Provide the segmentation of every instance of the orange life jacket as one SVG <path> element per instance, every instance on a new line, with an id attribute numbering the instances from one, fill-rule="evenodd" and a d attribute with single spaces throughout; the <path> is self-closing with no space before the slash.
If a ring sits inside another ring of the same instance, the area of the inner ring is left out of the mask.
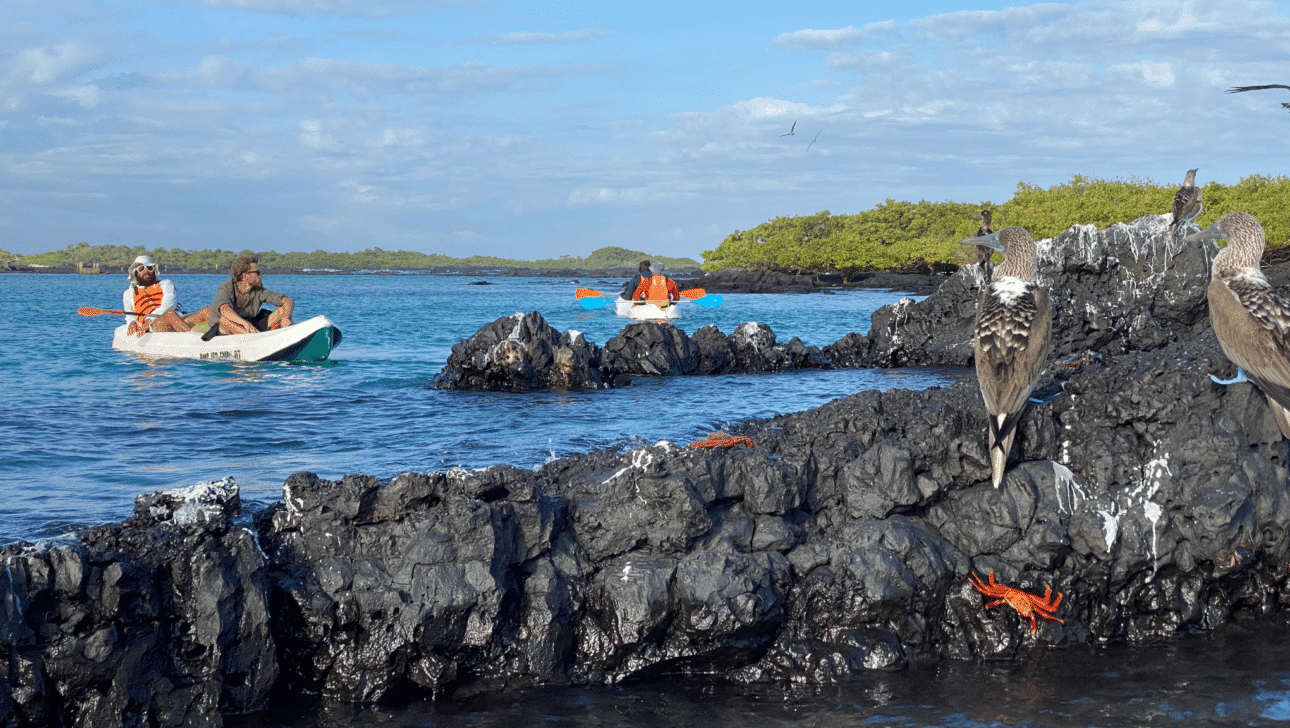
<path id="1" fill-rule="evenodd" d="M 163 292 L 159 281 L 147 287 L 134 287 L 134 312 L 139 314 L 137 318 L 142 323 L 145 319 L 145 315 L 157 309 L 163 300 Z"/>
<path id="2" fill-rule="evenodd" d="M 653 303 L 659 302 L 666 303 L 670 301 L 669 292 L 669 282 L 665 275 L 653 275 L 648 281 L 648 288 L 644 297 L 646 301 Z M 642 280 L 642 288 L 646 282 Z"/>

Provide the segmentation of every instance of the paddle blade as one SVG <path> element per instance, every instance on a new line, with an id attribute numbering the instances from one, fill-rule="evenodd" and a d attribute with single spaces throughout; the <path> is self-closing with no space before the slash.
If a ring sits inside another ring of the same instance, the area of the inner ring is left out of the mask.
<path id="1" fill-rule="evenodd" d="M 77 309 L 77 313 L 83 316 L 88 316 L 90 317 L 111 314 L 125 315 L 125 312 L 118 310 L 112 310 L 94 307 L 83 307 Z"/>
<path id="2" fill-rule="evenodd" d="M 575 290 L 575 297 L 580 300 L 590 297 L 602 297 L 606 294 L 594 289 L 584 288 L 579 288 Z"/>
<path id="3" fill-rule="evenodd" d="M 611 302 L 608 299 L 587 297 L 579 300 L 580 305 L 585 309 L 591 310 L 603 308 Z"/>
<path id="4" fill-rule="evenodd" d="M 709 294 L 692 300 L 695 304 L 706 307 L 718 307 L 723 301 L 723 297 L 719 294 Z"/>
<path id="5" fill-rule="evenodd" d="M 680 295 L 685 298 L 693 300 L 706 296 L 706 291 L 701 288 L 694 288 L 680 291 Z"/>

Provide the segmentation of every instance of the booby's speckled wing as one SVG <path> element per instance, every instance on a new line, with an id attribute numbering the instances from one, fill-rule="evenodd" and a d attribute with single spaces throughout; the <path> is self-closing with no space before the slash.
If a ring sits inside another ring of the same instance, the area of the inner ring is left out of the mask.
<path id="1" fill-rule="evenodd" d="M 1290 407 L 1290 301 L 1275 290 L 1266 281 L 1247 276 L 1221 277 L 1211 282 L 1208 292 L 1211 320 L 1224 353 L 1269 395 L 1283 406 Z"/>
<path id="2" fill-rule="evenodd" d="M 1020 288 L 1000 296 L 994 283 L 985 289 L 979 302 L 974 351 L 980 388 L 988 410 L 993 417 L 1002 414 L 1014 415 L 1022 411 L 1045 365 L 1051 342 L 1051 307 L 1047 290 L 1033 283 L 1022 284 L 1018 280 L 1014 285 Z M 998 430 L 1005 432 L 1011 428 L 1006 421 Z"/>
<path id="3" fill-rule="evenodd" d="M 1176 192 L 1173 203 L 1172 212 L 1171 228 L 1175 228 L 1197 217 L 1202 210 L 1201 194 L 1198 188 L 1193 186 L 1184 186 Z"/>

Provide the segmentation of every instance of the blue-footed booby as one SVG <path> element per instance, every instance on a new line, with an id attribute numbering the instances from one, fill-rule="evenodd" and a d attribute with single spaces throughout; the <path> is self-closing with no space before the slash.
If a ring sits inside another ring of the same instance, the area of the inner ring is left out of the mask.
<path id="1" fill-rule="evenodd" d="M 782 134 L 779 136 L 786 136 L 795 135 L 795 129 L 796 121 L 794 121 L 788 133 Z"/>
<path id="2" fill-rule="evenodd" d="M 1184 240 L 1225 239 L 1229 242 L 1217 255 L 1212 264 L 1211 281 L 1207 293 L 1211 321 L 1222 350 L 1266 395 L 1274 417 L 1284 436 L 1290 438 L 1290 336 L 1290 301 L 1272 287 L 1260 269 L 1260 262 L 1265 246 L 1265 234 L 1257 220 L 1246 212 L 1228 214 L 1204 231 L 1189 236 Z"/>
<path id="3" fill-rule="evenodd" d="M 1230 89 L 1225 93 L 1237 93 L 1257 90 L 1261 90 L 1278 88 L 1290 90 L 1290 85 L 1271 84 L 1273 85 L 1244 86 L 1242 87 L 1235 87 Z M 1282 103 L 1283 108 L 1290 109 L 1290 103 Z"/>
<path id="4" fill-rule="evenodd" d="M 1003 253 L 1004 261 L 994 269 L 990 284 L 985 287 L 978 302 L 974 338 L 974 357 L 980 390 L 989 415 L 988 441 L 993 484 L 997 489 L 1002 483 L 1007 461 L 1019 422 L 1046 362 L 1051 345 L 1052 311 L 1048 291 L 1037 283 L 1036 245 L 1024 227 L 1008 227 L 996 233 L 965 239 L 965 243 L 990 247 Z"/>
<path id="5" fill-rule="evenodd" d="M 975 262 L 979 264 L 983 273 L 988 273 L 993 250 L 988 246 L 980 245 L 975 248 L 976 254 L 976 258 Z M 981 212 L 982 223 L 976 233 L 976 237 L 983 237 L 991 234 L 993 231 L 991 227 L 992 221 L 992 211 L 987 209 Z"/>
<path id="6" fill-rule="evenodd" d="M 1198 169 L 1192 169 L 1187 171 L 1183 186 L 1178 189 L 1173 199 L 1172 216 L 1170 227 L 1171 235 L 1182 225 L 1192 220 L 1203 211 L 1203 202 L 1200 189 L 1195 186 L 1195 176 Z"/>

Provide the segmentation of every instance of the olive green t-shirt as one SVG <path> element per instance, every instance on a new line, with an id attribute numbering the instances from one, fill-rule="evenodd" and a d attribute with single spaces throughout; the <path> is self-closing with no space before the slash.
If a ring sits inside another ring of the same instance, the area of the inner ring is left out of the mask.
<path id="1" fill-rule="evenodd" d="M 220 308 L 227 303 L 241 318 L 249 320 L 258 314 L 262 304 L 267 303 L 275 307 L 282 305 L 283 295 L 265 288 L 255 288 L 245 294 L 236 291 L 234 282 L 230 279 L 220 284 L 209 312 L 210 326 L 213 328 L 218 325 L 220 317 Z"/>

